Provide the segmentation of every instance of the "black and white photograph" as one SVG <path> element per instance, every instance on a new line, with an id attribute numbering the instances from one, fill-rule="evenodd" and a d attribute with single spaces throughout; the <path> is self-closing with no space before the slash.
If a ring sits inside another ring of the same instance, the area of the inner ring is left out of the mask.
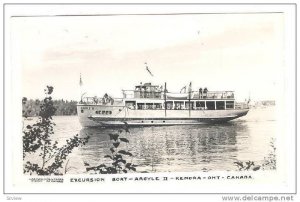
<path id="1" fill-rule="evenodd" d="M 5 166 L 7 191 L 11 193 L 213 193 L 295 193 L 296 118 L 295 9 L 293 4 L 279 5 L 149 5 L 29 5 L 13 5 L 6 5 L 5 22 L 5 133 Z"/>

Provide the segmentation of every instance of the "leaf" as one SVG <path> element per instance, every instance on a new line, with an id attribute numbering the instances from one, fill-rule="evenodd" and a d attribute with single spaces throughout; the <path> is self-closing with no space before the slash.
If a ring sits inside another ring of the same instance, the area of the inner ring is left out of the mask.
<path id="1" fill-rule="evenodd" d="M 112 144 L 115 146 L 113 147 L 117 148 L 118 147 L 120 143 L 118 142 L 116 142 Z"/>
<path id="2" fill-rule="evenodd" d="M 124 142 L 129 143 L 128 139 L 124 138 L 119 138 L 120 140 Z"/>
<path id="3" fill-rule="evenodd" d="M 133 167 L 128 168 L 134 171 L 136 171 L 136 169 L 137 168 Z"/>
<path id="4" fill-rule="evenodd" d="M 130 168 L 131 167 L 131 163 L 127 163 L 125 166 L 126 168 Z"/>
<path id="5" fill-rule="evenodd" d="M 87 172 L 91 170 L 95 170 L 95 167 L 86 167 L 86 170 Z"/>
<path id="6" fill-rule="evenodd" d="M 118 134 L 111 134 L 110 132 L 109 137 L 110 135 L 110 140 L 112 140 L 117 141 L 117 140 L 119 136 Z"/>
<path id="7" fill-rule="evenodd" d="M 121 163 L 126 164 L 126 160 L 120 159 L 117 160 L 118 164 L 120 161 Z"/>
<path id="8" fill-rule="evenodd" d="M 120 155 L 115 155 L 115 159 L 122 159 L 122 156 Z"/>
<path id="9" fill-rule="evenodd" d="M 128 152 L 124 150 L 121 150 L 117 152 L 125 155 L 132 156 L 132 153 Z"/>
<path id="10" fill-rule="evenodd" d="M 260 169 L 260 168 L 259 164 L 258 166 L 254 166 L 253 169 L 253 171 L 256 171 Z"/>
<path id="11" fill-rule="evenodd" d="M 126 155 L 128 153 L 124 150 L 119 150 L 118 153 Z"/>
<path id="12" fill-rule="evenodd" d="M 105 155 L 104 158 L 108 158 L 112 159 L 113 158 L 109 155 Z"/>
<path id="13" fill-rule="evenodd" d="M 106 168 L 106 165 L 102 164 L 96 167 L 98 169 L 96 170 L 101 170 L 101 168 Z"/>

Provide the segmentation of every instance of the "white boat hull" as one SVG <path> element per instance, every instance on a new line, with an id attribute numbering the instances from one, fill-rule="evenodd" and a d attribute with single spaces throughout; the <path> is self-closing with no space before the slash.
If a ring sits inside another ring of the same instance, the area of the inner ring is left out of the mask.
<path id="1" fill-rule="evenodd" d="M 229 121 L 238 118 L 247 114 L 249 109 L 241 109 L 219 110 L 167 110 L 165 113 L 165 110 L 131 110 L 122 106 L 117 106 L 89 105 L 91 106 L 78 105 L 77 107 L 80 124 L 84 127 L 95 127 L 118 126 L 128 125 L 131 126 L 149 126 L 172 125 L 192 125 L 203 124 L 220 123 Z M 112 114 L 97 114 L 96 111 L 108 111 Z"/>

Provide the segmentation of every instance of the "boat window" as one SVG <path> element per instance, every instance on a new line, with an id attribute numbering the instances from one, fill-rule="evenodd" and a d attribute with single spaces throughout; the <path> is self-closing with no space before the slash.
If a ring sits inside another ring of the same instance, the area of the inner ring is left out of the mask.
<path id="1" fill-rule="evenodd" d="M 186 102 L 185 104 L 185 108 L 188 109 L 193 109 L 194 107 L 194 102 Z"/>
<path id="2" fill-rule="evenodd" d="M 155 103 L 154 105 L 154 109 L 162 109 L 162 104 L 160 103 Z"/>
<path id="3" fill-rule="evenodd" d="M 139 110 L 145 109 L 144 108 L 144 103 L 138 103 L 137 106 Z"/>
<path id="4" fill-rule="evenodd" d="M 226 109 L 233 109 L 234 107 L 234 101 L 226 101 Z"/>
<path id="5" fill-rule="evenodd" d="M 105 111 L 102 111 L 102 114 L 105 114 Z"/>
<path id="6" fill-rule="evenodd" d="M 224 110 L 225 108 L 225 101 L 216 101 L 216 109 L 219 110 Z"/>
<path id="7" fill-rule="evenodd" d="M 136 102 L 134 101 L 126 101 L 125 103 L 126 107 L 128 107 L 130 109 L 135 109 Z"/>
<path id="8" fill-rule="evenodd" d="M 208 101 L 206 102 L 207 110 L 215 110 L 215 102 L 213 101 Z"/>
<path id="9" fill-rule="evenodd" d="M 205 109 L 205 102 L 203 101 L 196 101 L 196 109 Z"/>
<path id="10" fill-rule="evenodd" d="M 81 113 L 84 113 L 84 110 L 81 110 Z"/>
<path id="11" fill-rule="evenodd" d="M 153 109 L 153 103 L 146 103 L 146 109 Z"/>
<path id="12" fill-rule="evenodd" d="M 167 109 L 173 109 L 173 101 L 167 101 L 166 103 Z"/>
<path id="13" fill-rule="evenodd" d="M 174 104 L 175 105 L 174 109 L 177 110 L 184 109 L 184 102 L 182 101 L 175 101 Z"/>

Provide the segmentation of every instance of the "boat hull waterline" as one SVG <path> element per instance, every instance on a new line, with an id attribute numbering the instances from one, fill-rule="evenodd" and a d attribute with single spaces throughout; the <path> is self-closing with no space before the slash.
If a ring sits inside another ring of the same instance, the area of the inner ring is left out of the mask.
<path id="1" fill-rule="evenodd" d="M 173 117 L 169 116 L 163 117 L 164 116 L 152 117 L 146 116 L 142 118 L 133 115 L 128 117 L 124 116 L 122 117 L 118 116 L 112 117 L 106 117 L 95 115 L 79 116 L 79 121 L 83 127 L 106 127 L 113 126 L 115 127 L 127 125 L 130 126 L 161 126 L 184 125 L 196 125 L 205 124 L 224 123 L 246 115 L 249 110 L 247 109 L 243 109 L 239 110 L 224 110 L 206 111 L 197 116 L 197 115 L 193 114 L 189 117 L 190 116 L 184 117 Z"/>

